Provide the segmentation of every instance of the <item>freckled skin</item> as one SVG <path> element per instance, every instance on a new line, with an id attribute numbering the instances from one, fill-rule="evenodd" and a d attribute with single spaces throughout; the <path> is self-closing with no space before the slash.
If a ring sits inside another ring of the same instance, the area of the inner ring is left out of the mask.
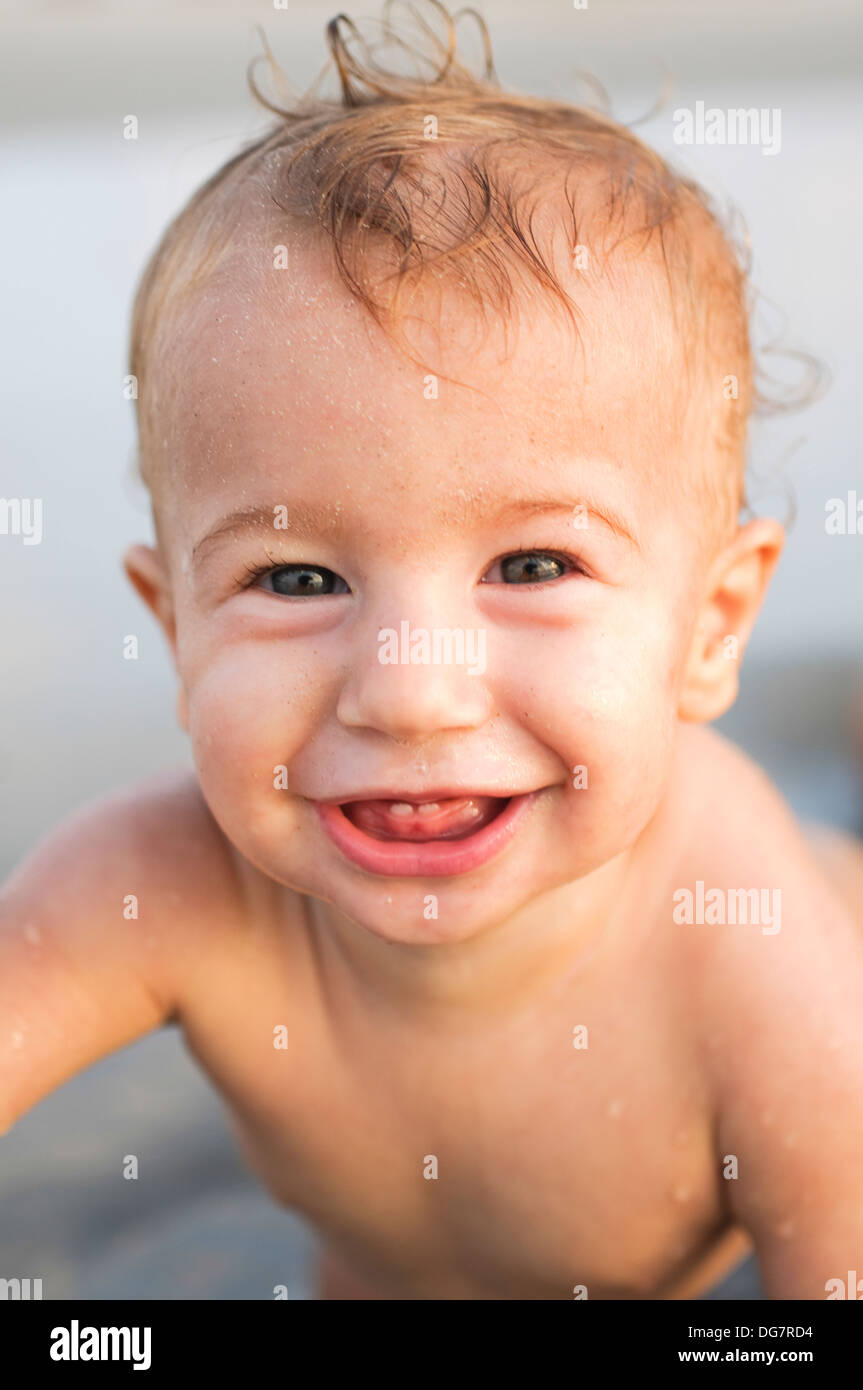
<path id="1" fill-rule="evenodd" d="M 564 331 L 540 311 L 525 315 L 505 357 L 496 336 L 464 355 L 458 313 L 440 323 L 444 368 L 463 382 L 425 399 L 422 372 L 404 359 L 312 256 L 295 283 L 280 282 L 264 313 L 241 292 L 217 294 L 171 357 L 157 498 L 163 554 L 134 547 L 126 566 L 171 642 L 197 775 L 132 802 L 158 829 L 134 856 L 157 946 L 135 961 L 227 1102 L 244 1153 L 275 1197 L 311 1218 L 332 1249 L 325 1286 L 328 1297 L 569 1299 L 578 1283 L 594 1298 L 696 1297 L 755 1241 L 772 1296 L 817 1297 L 825 1279 L 853 1264 L 860 1234 L 847 1215 L 860 1198 L 834 1180 L 798 1215 L 801 1188 L 824 1163 L 853 1167 L 860 1104 L 846 1099 L 848 1057 L 863 1055 L 863 940 L 774 792 L 746 759 L 696 724 L 720 715 L 736 694 L 736 666 L 716 654 L 724 633 L 746 638 L 780 547 L 779 528 L 763 521 L 705 548 L 706 521 L 690 476 L 699 440 L 670 409 L 680 352 L 644 269 L 592 290 L 580 368 Z M 455 781 L 542 792 L 521 829 L 498 858 L 462 876 L 397 878 L 370 874 L 344 859 L 320 828 L 311 802 L 380 784 L 438 786 Z M 783 887 L 783 932 L 674 925 L 672 893 L 701 879 L 716 885 Z M 414 627 L 485 629 L 486 669 L 380 664 L 376 633 L 406 620 Z M 499 521 L 502 505 L 541 494 L 584 499 L 621 515 L 636 543 L 616 535 L 595 516 L 580 530 L 568 514 Z M 326 566 L 351 592 L 286 600 L 244 572 L 260 564 Z M 534 551 L 570 554 L 584 569 L 529 588 L 500 582 L 500 557 Z M 191 555 L 197 542 L 238 506 L 287 506 L 288 528 L 224 536 Z M 844 1040 L 825 1082 L 813 1064 L 824 1039 L 813 996 L 830 998 L 829 1035 Z M 328 504 L 343 530 L 300 528 L 309 504 Z M 17 1106 L 49 1084 L 36 1064 Z M 850 1129 L 830 1129 L 838 1089 Z M 739 1158 L 740 1181 L 722 1180 L 726 1154 Z M 775 1147 L 760 1118 L 775 1110 Z M 575 766 L 587 767 L 587 787 L 571 785 Z M 587 1028 L 587 1048 L 572 1047 L 575 1027 Z M 288 1028 L 288 1049 L 272 1046 L 277 1028 Z M 277 767 L 287 768 L 287 790 L 273 787 Z"/>
<path id="2" fill-rule="evenodd" d="M 672 417 L 646 430 L 643 410 L 621 411 L 620 339 L 628 329 L 611 296 L 593 350 L 591 383 L 583 388 L 567 334 L 541 315 L 527 321 L 505 360 L 498 334 L 467 360 L 453 346 L 448 318 L 441 326 L 448 371 L 469 384 L 443 387 L 437 402 L 423 398 L 423 375 L 327 280 L 315 301 L 289 286 L 282 323 L 224 295 L 204 344 L 186 343 L 183 378 L 191 387 L 171 415 L 172 470 L 161 507 L 172 571 L 177 660 L 201 786 L 214 815 L 232 842 L 265 874 L 324 899 L 384 939 L 425 944 L 431 927 L 416 911 L 420 883 L 392 884 L 393 910 L 381 921 L 381 884 L 349 869 L 336 873 L 319 831 L 301 798 L 327 796 L 334 787 L 409 780 L 423 754 L 431 783 L 451 782 L 466 766 L 485 782 L 510 779 L 514 789 L 548 788 L 531 831 L 501 865 L 491 894 L 458 879 L 439 886 L 438 940 L 465 939 L 511 916 L 542 893 L 606 863 L 633 841 L 659 804 L 675 733 L 677 684 L 700 593 L 698 540 L 704 523 L 692 501 L 669 507 L 654 485 L 660 455 L 670 474 L 692 468 Z M 199 570 L 186 570 L 194 542 L 238 503 L 285 503 L 290 519 L 310 496 L 333 503 L 350 539 L 293 539 L 291 525 L 262 537 L 233 537 L 210 549 Z M 382 666 L 377 659 L 377 632 L 406 620 L 414 627 L 484 629 L 488 669 L 478 678 L 462 667 Z M 596 496 L 631 520 L 640 550 L 595 523 L 580 531 L 568 514 L 494 526 L 494 506 L 536 492 Z M 357 592 L 288 605 L 260 587 L 232 593 L 247 564 L 266 562 L 265 546 L 282 561 L 325 564 Z M 478 582 L 502 552 L 536 546 L 575 552 L 596 577 L 571 576 L 529 594 Z M 651 391 L 640 377 L 629 382 L 630 394 L 655 397 L 679 369 L 677 346 L 663 340 L 653 353 Z M 286 765 L 292 796 L 272 794 L 272 767 Z M 587 765 L 590 791 L 572 790 L 570 768 Z"/>

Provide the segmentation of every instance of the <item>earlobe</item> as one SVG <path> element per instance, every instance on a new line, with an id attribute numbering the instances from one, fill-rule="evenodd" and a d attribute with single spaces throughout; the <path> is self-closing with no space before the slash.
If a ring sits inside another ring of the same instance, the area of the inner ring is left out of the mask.
<path id="1" fill-rule="evenodd" d="M 679 699 L 678 717 L 685 722 L 708 723 L 718 718 L 732 706 L 737 696 L 739 684 L 739 662 L 742 655 L 739 639 L 732 633 L 702 639 L 690 655 L 686 679 Z"/>
<path id="2" fill-rule="evenodd" d="M 175 623 L 170 585 L 160 551 L 155 547 L 139 544 L 129 547 L 123 558 L 123 567 L 129 580 L 160 625 L 175 656 Z"/>
<path id="3" fill-rule="evenodd" d="M 708 592 L 699 612 L 690 646 L 678 710 L 679 719 L 689 722 L 709 722 L 723 715 L 735 701 L 739 685 L 739 665 L 783 546 L 784 533 L 780 523 L 770 519 L 759 519 L 743 527 L 715 563 L 708 586 Z"/>
<path id="4" fill-rule="evenodd" d="M 155 594 L 163 579 L 161 562 L 158 551 L 154 547 L 142 544 L 136 544 L 129 547 L 123 556 L 123 567 L 129 580 L 147 605 L 153 609 Z"/>

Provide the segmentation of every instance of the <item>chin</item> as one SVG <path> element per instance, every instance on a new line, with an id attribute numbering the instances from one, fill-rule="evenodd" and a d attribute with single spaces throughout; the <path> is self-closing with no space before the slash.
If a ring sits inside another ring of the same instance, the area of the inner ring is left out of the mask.
<path id="1" fill-rule="evenodd" d="M 494 927 L 516 910 L 530 894 L 524 892 L 510 902 L 508 894 L 490 894 L 436 880 L 390 880 L 380 885 L 369 883 L 358 887 L 354 893 L 316 893 L 313 888 L 303 890 L 331 906 L 358 927 L 386 942 L 414 946 L 428 946 L 454 944 L 468 940 Z"/>

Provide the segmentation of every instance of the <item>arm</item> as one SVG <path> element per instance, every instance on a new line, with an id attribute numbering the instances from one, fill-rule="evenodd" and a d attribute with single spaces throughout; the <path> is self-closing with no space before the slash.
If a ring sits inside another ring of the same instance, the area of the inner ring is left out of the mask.
<path id="1" fill-rule="evenodd" d="M 173 777 L 99 800 L 64 821 L 21 865 L 0 891 L 0 1133 L 6 1132 L 22 1114 L 59 1085 L 91 1063 L 165 1023 L 175 1010 L 178 906 L 183 858 L 194 835 L 192 794 L 187 780 Z M 137 918 L 130 915 L 129 894 L 137 897 Z"/>
<path id="2" fill-rule="evenodd" d="M 726 1209 L 751 1235 L 769 1298 L 825 1300 L 828 1280 L 863 1276 L 863 902 L 852 889 L 841 899 L 842 884 L 832 869 L 825 875 L 797 821 L 768 779 L 746 756 L 713 735 L 714 765 L 699 770 L 699 786 L 705 788 L 703 812 L 696 819 L 692 854 L 679 884 L 701 877 L 710 885 L 781 889 L 781 929 L 767 935 L 755 924 L 689 926 L 681 942 L 687 949 L 686 997 L 714 1097 L 718 1164 Z M 737 1159 L 737 1177 L 732 1176 L 726 1156 Z"/>
<path id="3" fill-rule="evenodd" d="M 739 1179 L 729 1182 L 732 1210 L 752 1236 L 769 1298 L 824 1300 L 830 1296 L 863 1297 L 863 1284 L 856 1288 L 857 1279 L 863 1280 L 863 931 L 844 917 L 826 892 L 805 933 L 812 947 L 803 970 L 803 953 L 789 949 L 784 960 L 774 956 L 772 988 L 752 991 L 762 1006 L 748 1014 L 726 1082 L 720 1137 L 723 1156 L 733 1152 L 739 1156 Z"/>

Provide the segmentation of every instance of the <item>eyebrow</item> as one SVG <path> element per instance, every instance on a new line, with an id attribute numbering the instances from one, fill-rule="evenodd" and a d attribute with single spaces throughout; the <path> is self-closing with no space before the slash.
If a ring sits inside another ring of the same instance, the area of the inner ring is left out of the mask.
<path id="1" fill-rule="evenodd" d="M 325 533 L 337 539 L 344 539 L 356 530 L 355 525 L 344 516 L 338 504 L 310 502 L 293 507 L 289 504 L 253 505 L 233 511 L 221 519 L 195 543 L 191 556 L 193 562 L 202 550 L 213 542 L 234 535 L 273 532 L 277 507 L 286 506 L 288 515 L 288 526 L 278 529 L 278 534 L 307 541 Z M 640 545 L 633 531 L 622 515 L 607 505 L 583 496 L 571 499 L 550 496 L 543 498 L 527 498 L 511 499 L 487 518 L 488 524 L 504 526 L 537 516 L 568 513 L 574 516 L 577 509 L 581 508 L 589 519 L 597 521 L 614 534 L 640 551 Z M 465 503 L 461 508 L 462 518 L 471 514 L 471 504 Z M 452 518 L 447 518 L 447 523 L 452 525 Z"/>

